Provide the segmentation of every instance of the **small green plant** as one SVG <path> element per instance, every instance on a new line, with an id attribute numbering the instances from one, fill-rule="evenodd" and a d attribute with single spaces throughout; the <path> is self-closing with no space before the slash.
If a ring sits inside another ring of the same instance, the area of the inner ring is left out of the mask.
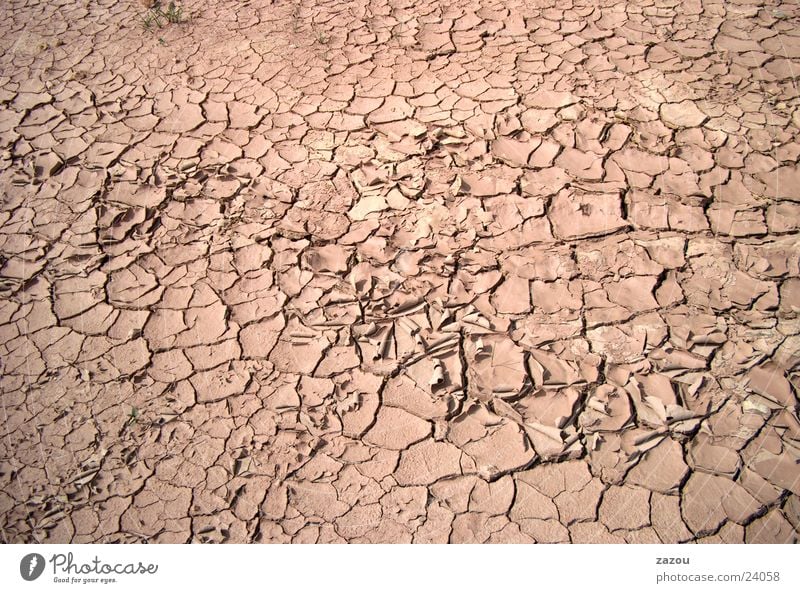
<path id="1" fill-rule="evenodd" d="M 133 424 L 137 423 L 139 418 L 139 412 L 138 408 L 134 407 L 132 407 L 128 419 L 127 423 L 132 425 Z"/>
<path id="2" fill-rule="evenodd" d="M 154 25 L 160 28 L 163 26 L 162 21 L 175 24 L 183 22 L 183 8 L 176 5 L 174 1 L 170 1 L 165 11 L 160 0 L 156 0 L 142 17 L 143 27 L 149 31 Z"/>
<path id="3" fill-rule="evenodd" d="M 178 23 L 182 22 L 183 10 L 181 7 L 177 7 L 173 1 L 170 1 L 167 10 L 164 15 L 168 22 L 173 23 Z"/>

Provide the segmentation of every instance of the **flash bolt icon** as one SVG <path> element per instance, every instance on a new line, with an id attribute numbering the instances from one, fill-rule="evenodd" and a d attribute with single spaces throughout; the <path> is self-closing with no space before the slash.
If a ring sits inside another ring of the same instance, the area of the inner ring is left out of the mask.
<path id="1" fill-rule="evenodd" d="M 25 581 L 33 581 L 40 577 L 45 568 L 45 560 L 43 556 L 37 553 L 32 553 L 24 556 L 20 563 L 20 574 Z"/>

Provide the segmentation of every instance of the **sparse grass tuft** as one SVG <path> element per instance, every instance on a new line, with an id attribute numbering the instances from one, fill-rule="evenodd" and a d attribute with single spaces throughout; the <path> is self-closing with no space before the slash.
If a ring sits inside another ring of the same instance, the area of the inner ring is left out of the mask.
<path id="1" fill-rule="evenodd" d="M 184 18 L 183 12 L 183 8 L 176 5 L 174 1 L 170 1 L 166 9 L 163 9 L 160 0 L 156 0 L 153 2 L 148 2 L 149 7 L 146 13 L 142 17 L 142 23 L 144 28 L 148 30 L 155 26 L 162 28 L 163 22 L 175 24 L 183 22 Z"/>
<path id="2" fill-rule="evenodd" d="M 139 418 L 139 412 L 138 408 L 134 407 L 132 407 L 132 408 L 127 421 L 127 424 L 131 425 L 137 423 Z"/>
<path id="3" fill-rule="evenodd" d="M 173 23 L 178 23 L 182 22 L 183 13 L 183 9 L 179 7 L 172 1 L 171 1 L 168 6 L 167 10 L 164 14 L 168 22 Z"/>
<path id="4" fill-rule="evenodd" d="M 327 45 L 331 40 L 331 35 L 325 32 L 315 28 L 313 30 L 315 38 L 316 38 L 317 42 L 323 45 Z"/>

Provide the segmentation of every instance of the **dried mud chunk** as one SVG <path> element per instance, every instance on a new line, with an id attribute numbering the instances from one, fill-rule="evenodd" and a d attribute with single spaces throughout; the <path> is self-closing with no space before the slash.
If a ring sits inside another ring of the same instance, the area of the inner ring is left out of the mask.
<path id="1" fill-rule="evenodd" d="M 242 355 L 247 358 L 265 358 L 269 356 L 272 350 L 278 341 L 282 332 L 285 327 L 285 322 L 282 315 L 277 315 L 266 320 L 257 322 L 246 326 L 240 331 L 239 340 L 242 350 Z"/>
<path id="2" fill-rule="evenodd" d="M 530 291 L 528 281 L 515 275 L 510 275 L 505 277 L 503 282 L 494 292 L 492 296 L 492 302 L 496 309 L 500 313 L 515 314 L 526 313 L 530 311 Z"/>
<path id="3" fill-rule="evenodd" d="M 390 378 L 383 392 L 383 398 L 384 404 L 404 409 L 417 417 L 429 420 L 445 417 L 449 410 L 448 401 L 443 398 L 433 395 L 417 386 L 413 380 L 404 375 Z"/>
<path id="4" fill-rule="evenodd" d="M 338 376 L 335 380 L 338 386 L 336 397 L 336 410 L 342 420 L 344 434 L 348 436 L 359 437 L 369 428 L 373 425 L 380 403 L 378 392 L 382 383 L 381 377 L 365 373 L 356 368 L 348 373 Z"/>
<path id="5" fill-rule="evenodd" d="M 424 517 L 428 493 L 425 487 L 419 486 L 415 487 L 394 487 L 380 499 L 384 517 L 396 521 L 400 524 L 408 526 L 412 531 Z"/>
<path id="6" fill-rule="evenodd" d="M 486 543 L 492 535 L 495 529 L 501 528 L 508 524 L 508 519 L 502 516 L 495 517 L 491 517 L 484 513 L 465 513 L 455 517 L 452 524 L 452 529 L 449 539 L 450 543 Z"/>
<path id="7" fill-rule="evenodd" d="M 113 272 L 107 288 L 109 302 L 113 305 L 124 308 L 135 308 L 152 306 L 159 301 L 163 292 L 163 287 L 159 286 L 155 275 L 137 265 Z"/>
<path id="8" fill-rule="evenodd" d="M 516 140 L 509 138 L 500 138 L 492 142 L 492 153 L 501 159 L 513 166 L 523 167 L 527 165 L 529 156 L 540 144 L 540 140 L 522 141 Z"/>
<path id="9" fill-rule="evenodd" d="M 482 481 L 474 476 L 457 476 L 459 477 L 446 478 L 437 482 L 430 487 L 431 493 L 435 498 L 455 513 L 463 513 L 468 511 L 470 506 L 470 496 L 477 483 Z M 471 509 L 475 511 L 481 511 L 481 509 Z"/>
<path id="10" fill-rule="evenodd" d="M 620 305 L 634 312 L 640 312 L 657 308 L 658 304 L 653 296 L 653 292 L 658 280 L 656 277 L 648 276 L 634 276 L 636 277 L 626 278 L 616 282 L 607 283 L 605 289 L 610 301 Z"/>
<path id="11" fill-rule="evenodd" d="M 569 525 L 577 521 L 594 520 L 597 516 L 597 505 L 603 490 L 603 484 L 598 478 L 592 478 L 592 480 L 581 489 L 562 493 L 555 498 L 555 502 L 559 510 L 560 520 L 564 524 Z"/>
<path id="12" fill-rule="evenodd" d="M 691 540 L 693 536 L 686 526 L 681 516 L 680 507 L 680 498 L 677 496 L 668 496 L 654 492 L 651 497 L 650 505 L 651 511 L 651 519 L 652 525 L 662 542 L 667 543 L 679 543 Z"/>
<path id="13" fill-rule="evenodd" d="M 557 313 L 562 310 L 567 311 L 579 311 L 583 303 L 583 296 L 582 283 L 579 281 L 573 281 L 569 283 L 563 282 L 544 282 L 537 280 L 532 283 L 531 290 L 534 308 L 549 314 Z"/>
<path id="14" fill-rule="evenodd" d="M 628 223 L 622 218 L 621 203 L 619 194 L 602 193 L 592 194 L 569 189 L 563 189 L 554 197 L 548 212 L 555 234 L 563 239 L 567 240 L 599 236 L 611 233 L 627 227 Z"/>
<path id="15" fill-rule="evenodd" d="M 385 123 L 407 119 L 413 114 L 414 110 L 403 97 L 393 95 L 386 98 L 381 107 L 371 112 L 367 118 L 368 123 L 375 124 Z"/>
<path id="16" fill-rule="evenodd" d="M 145 367 L 150 362 L 150 353 L 147 346 L 147 342 L 143 339 L 139 339 L 114 347 L 108 353 L 106 357 L 122 375 L 129 375 Z"/>
<path id="17" fill-rule="evenodd" d="M 756 519 L 745 528 L 745 543 L 786 544 L 798 543 L 798 533 L 788 521 L 779 509 L 773 509 L 765 515 Z"/>
<path id="18" fill-rule="evenodd" d="M 800 204 L 785 202 L 770 205 L 766 214 L 766 223 L 771 233 L 780 233 L 796 231 L 800 230 Z"/>
<path id="19" fill-rule="evenodd" d="M 73 317 L 89 310 L 103 300 L 103 288 L 106 278 L 103 273 L 96 271 L 84 278 L 80 277 L 75 277 L 55 282 L 53 292 L 55 299 L 53 306 L 54 313 L 61 319 Z"/>
<path id="20" fill-rule="evenodd" d="M 612 158 L 619 166 L 624 171 L 629 172 L 642 173 L 651 176 L 659 175 L 669 169 L 669 158 L 656 155 L 633 148 L 626 148 L 614 154 Z"/>
<path id="21" fill-rule="evenodd" d="M 640 461 L 627 475 L 627 482 L 658 492 L 668 494 L 676 491 L 683 481 L 689 469 L 683 458 L 683 450 L 680 444 L 671 438 L 667 436 L 656 446 L 644 453 Z"/>
<path id="22" fill-rule="evenodd" d="M 575 521 L 596 520 L 596 510 L 603 488 L 602 483 L 597 478 L 593 478 L 586 463 L 576 460 L 559 463 L 541 465 L 515 475 L 517 479 L 533 487 L 554 503 L 558 509 L 560 522 L 567 525 Z"/>
<path id="23" fill-rule="evenodd" d="M 479 197 L 486 197 L 512 193 L 514 189 L 514 182 L 506 179 L 485 175 L 474 174 L 464 176 L 461 182 L 460 192 L 467 193 Z"/>
<path id="24" fill-rule="evenodd" d="M 346 234 L 350 225 L 347 217 L 343 214 L 333 213 L 325 211 L 313 211 L 307 210 L 301 211 L 296 207 L 289 211 L 284 219 L 287 222 L 295 221 L 316 239 L 324 241 L 330 241 L 335 240 Z"/>
<path id="25" fill-rule="evenodd" d="M 110 202 L 114 202 L 125 205 L 144 208 L 154 208 L 164 203 L 167 197 L 167 190 L 165 186 L 158 187 L 149 185 L 135 184 L 123 182 L 117 182 L 112 187 L 108 194 L 107 198 Z"/>
<path id="26" fill-rule="evenodd" d="M 329 346 L 329 342 L 325 336 L 317 336 L 312 339 L 287 335 L 287 331 L 292 326 L 288 326 L 269 355 L 269 360 L 274 364 L 276 369 L 283 372 L 294 373 L 311 374 L 322 358 L 323 354 Z"/>
<path id="27" fill-rule="evenodd" d="M 579 336 L 583 328 L 582 320 L 578 319 L 561 321 L 555 320 L 549 314 L 535 314 L 527 316 L 523 321 L 516 323 L 517 330 L 511 335 L 522 345 L 529 348 L 541 347 L 547 344 L 561 340 L 567 340 Z"/>
<path id="28" fill-rule="evenodd" d="M 428 439 L 410 447 L 401 453 L 400 461 L 394 476 L 400 485 L 424 485 L 431 484 L 442 478 L 462 474 L 462 468 L 461 464 L 462 454 L 458 448 L 451 444 Z"/>
<path id="29" fill-rule="evenodd" d="M 202 345 L 193 347 L 185 348 L 184 351 L 195 370 L 207 370 L 229 361 L 237 360 L 241 358 L 241 348 L 238 341 L 234 339 L 229 339 L 212 345 Z"/>
<path id="30" fill-rule="evenodd" d="M 469 509 L 476 512 L 486 512 L 490 514 L 504 514 L 508 512 L 513 500 L 515 496 L 515 488 L 514 481 L 510 475 L 506 475 L 492 482 L 488 482 L 483 480 L 477 480 L 474 487 L 469 494 Z"/>
<path id="31" fill-rule="evenodd" d="M 726 475 L 733 478 L 741 466 L 741 460 L 736 452 L 721 444 L 715 444 L 710 436 L 700 431 L 690 443 L 687 456 L 693 469 L 702 469 L 707 472 Z"/>
<path id="32" fill-rule="evenodd" d="M 561 167 L 569 174 L 575 178 L 586 180 L 597 181 L 601 179 L 604 173 L 602 160 L 602 156 L 591 152 L 586 152 L 572 148 L 565 148 L 556 160 L 556 164 Z"/>
<path id="33" fill-rule="evenodd" d="M 193 104 L 186 104 L 177 107 L 165 118 L 160 123 L 158 129 L 163 131 L 184 133 L 191 130 L 201 125 L 205 120 L 200 106 Z"/>
<path id="34" fill-rule="evenodd" d="M 342 372 L 348 370 L 358 367 L 360 362 L 355 346 L 333 346 L 327 352 L 324 358 L 315 371 L 315 376 L 320 377 L 329 377 Z"/>
<path id="35" fill-rule="evenodd" d="M 363 221 L 369 217 L 374 219 L 374 214 L 379 213 L 389 208 L 389 206 L 383 196 L 377 195 L 363 196 L 353 207 L 348 213 L 351 220 L 356 221 Z"/>
<path id="36" fill-rule="evenodd" d="M 509 513 L 509 517 L 520 525 L 522 530 L 543 543 L 548 543 L 561 541 L 567 529 L 558 522 L 558 510 L 551 498 L 543 494 L 525 481 L 516 480 L 516 496 L 512 507 Z M 544 535 L 549 531 L 550 537 Z"/>
<path id="37" fill-rule="evenodd" d="M 745 237 L 753 235 L 761 235 L 767 233 L 767 228 L 764 222 L 764 214 L 759 210 L 745 210 L 714 205 L 706 212 L 712 232 L 728 235 L 735 237 Z"/>
<path id="38" fill-rule="evenodd" d="M 570 174 L 562 168 L 558 167 L 550 167 L 539 170 L 526 172 L 520 183 L 521 190 L 526 197 L 537 198 L 554 195 L 567 186 L 572 178 Z M 544 147 L 542 147 L 534 153 L 533 158 L 540 158 Z"/>
<path id="39" fill-rule="evenodd" d="M 348 505 L 338 500 L 335 487 L 331 483 L 303 481 L 291 481 L 288 489 L 289 497 L 289 504 L 301 512 L 306 519 L 318 518 L 331 523 L 351 509 Z"/>
<path id="40" fill-rule="evenodd" d="M 539 109 L 557 109 L 579 102 L 578 97 L 568 92 L 543 89 L 539 89 L 523 96 L 523 103 L 528 107 Z"/>
<path id="41" fill-rule="evenodd" d="M 606 527 L 601 523 L 597 522 L 581 522 L 570 526 L 571 543 L 582 544 L 590 543 L 595 544 L 601 543 L 614 544 L 626 543 L 622 537 L 610 533 Z"/>
<path id="42" fill-rule="evenodd" d="M 599 521 L 612 531 L 619 529 L 636 530 L 641 529 L 650 525 L 650 492 L 640 488 L 633 488 L 626 486 L 611 486 L 604 494 L 599 510 Z"/>
<path id="43" fill-rule="evenodd" d="M 797 405 L 797 401 L 791 385 L 788 380 L 784 377 L 784 371 L 779 367 L 771 362 L 751 369 L 748 375 L 748 387 L 755 392 L 783 406 L 789 407 Z"/>
<path id="44" fill-rule="evenodd" d="M 556 519 L 534 519 L 520 518 L 515 521 L 523 533 L 531 537 L 537 543 L 570 543 L 570 538 L 569 530 L 561 523 Z"/>
<path id="45" fill-rule="evenodd" d="M 800 279 L 792 278 L 786 280 L 781 284 L 780 293 L 780 312 L 790 317 L 793 317 L 800 313 Z"/>
<path id="46" fill-rule="evenodd" d="M 364 442 L 387 449 L 403 450 L 429 436 L 431 432 L 431 424 L 399 408 L 395 408 L 384 405 L 379 409 L 374 426 L 364 435 Z"/>
<path id="47" fill-rule="evenodd" d="M 606 356 L 608 361 L 620 364 L 639 360 L 643 357 L 647 336 L 647 331 L 644 327 L 638 326 L 626 327 L 603 326 L 587 331 L 587 337 L 591 343 L 593 352 Z"/>
<path id="48" fill-rule="evenodd" d="M 171 351 L 161 352 L 154 354 L 147 372 L 154 379 L 168 384 L 187 378 L 192 375 L 193 371 L 192 365 L 186 357 L 182 350 L 169 350 Z"/>
<path id="49" fill-rule="evenodd" d="M 213 369 L 195 374 L 189 380 L 196 391 L 197 402 L 212 402 L 222 400 L 234 395 L 243 393 L 250 380 L 250 372 L 243 361 L 235 361 L 229 364 L 223 364 Z"/>
<path id="50" fill-rule="evenodd" d="M 492 479 L 497 476 L 526 466 L 535 458 L 536 454 L 526 437 L 525 433 L 517 424 L 490 412 L 481 406 L 475 405 L 468 411 L 455 419 L 450 430 L 449 438 L 474 460 L 478 474 L 485 479 Z"/>
<path id="51" fill-rule="evenodd" d="M 337 531 L 340 534 L 346 539 L 350 539 L 364 536 L 378 526 L 382 516 L 382 512 L 380 504 L 376 503 L 370 504 L 358 504 L 336 519 L 335 523 Z"/>
<path id="52" fill-rule="evenodd" d="M 768 481 L 776 486 L 790 491 L 795 494 L 800 495 L 800 465 L 797 461 L 798 457 L 796 447 L 793 451 L 787 447 L 778 454 L 766 449 L 757 449 L 753 455 L 749 449 L 742 452 L 746 465 L 752 469 Z"/>
<path id="53" fill-rule="evenodd" d="M 766 197 L 777 199 L 783 199 L 795 201 L 800 201 L 800 169 L 795 165 L 786 165 L 769 172 L 758 175 L 759 179 L 764 183 L 766 187 L 763 193 Z"/>
<path id="54" fill-rule="evenodd" d="M 660 109 L 661 118 L 667 125 L 677 128 L 696 127 L 705 121 L 706 115 L 699 110 L 695 102 L 688 99 L 679 103 L 671 103 L 662 105 Z"/>
<path id="55" fill-rule="evenodd" d="M 758 500 L 766 505 L 771 505 L 777 502 L 783 494 L 783 490 L 773 485 L 757 473 L 746 467 L 740 472 L 737 480 L 744 488 Z"/>
<path id="56" fill-rule="evenodd" d="M 580 366 L 571 360 L 570 351 L 561 351 L 559 356 L 544 349 L 532 349 L 526 364 L 536 387 L 565 387 L 584 382 Z M 586 351 L 582 349 L 580 356 L 587 355 Z"/>
<path id="57" fill-rule="evenodd" d="M 682 491 L 682 514 L 689 528 L 698 536 L 716 530 L 728 519 L 743 525 L 762 509 L 762 505 L 738 484 L 725 477 L 695 472 L 690 477 Z"/>
<path id="58" fill-rule="evenodd" d="M 188 523 L 188 512 L 192 495 L 191 488 L 178 488 L 159 480 L 152 478 L 147 481 L 146 487 L 135 496 L 133 502 L 120 517 L 120 527 L 127 531 L 153 537 L 163 531 L 170 531 L 176 529 L 184 518 Z"/>
<path id="59" fill-rule="evenodd" d="M 513 397 L 519 394 L 529 382 L 524 363 L 524 352 L 511 340 L 505 337 L 486 336 L 485 338 L 471 338 L 466 342 L 464 354 L 467 362 L 468 384 L 468 394 L 479 399 L 487 401 L 494 396 L 501 397 Z"/>
<path id="60" fill-rule="evenodd" d="M 513 404 L 513 408 L 522 415 L 526 422 L 562 429 L 566 428 L 572 418 L 581 399 L 581 392 L 575 388 L 566 388 L 557 390 L 546 389 L 537 391 L 522 398 Z"/>
<path id="61" fill-rule="evenodd" d="M 462 388 L 461 381 L 461 361 L 454 342 L 453 349 L 449 352 L 438 353 L 434 356 L 424 358 L 407 368 L 408 375 L 420 386 L 430 390 L 431 394 L 442 396 L 461 392 Z"/>
<path id="62" fill-rule="evenodd" d="M 540 145 L 532 154 L 529 159 L 529 166 L 533 167 L 546 168 L 552 167 L 557 156 L 562 148 L 560 144 L 552 140 L 545 138 Z M 539 121 L 534 124 L 530 124 L 532 128 L 544 126 L 551 127 L 550 119 L 548 117 L 543 121 Z M 553 119 L 554 124 L 557 120 Z"/>
<path id="63" fill-rule="evenodd" d="M 186 330 L 175 336 L 175 346 L 181 347 L 194 346 L 204 344 L 214 344 L 221 339 L 227 328 L 226 316 L 227 308 L 221 301 L 217 300 L 211 304 L 203 307 L 191 307 L 185 310 L 183 316 Z"/>
<path id="64" fill-rule="evenodd" d="M 716 534 L 698 538 L 696 541 L 701 544 L 739 544 L 744 543 L 744 529 L 742 526 L 730 521 L 726 521 Z"/>
<path id="65" fill-rule="evenodd" d="M 628 394 L 624 390 L 612 385 L 600 385 L 594 390 L 586 401 L 586 405 L 579 418 L 579 422 L 584 431 L 588 433 L 599 431 L 618 431 L 630 423 L 632 416 L 632 408 Z"/>
<path id="66" fill-rule="evenodd" d="M 308 250 L 305 255 L 305 262 L 311 270 L 317 273 L 332 273 L 337 274 L 348 270 L 348 260 L 352 250 L 332 244 Z"/>

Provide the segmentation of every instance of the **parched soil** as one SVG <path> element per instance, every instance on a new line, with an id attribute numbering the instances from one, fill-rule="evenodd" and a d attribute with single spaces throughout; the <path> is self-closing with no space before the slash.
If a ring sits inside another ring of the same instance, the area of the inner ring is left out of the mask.
<path id="1" fill-rule="evenodd" d="M 0 14 L 0 538 L 7 542 L 796 542 L 800 531 L 800 318 L 800 99 L 800 7 L 774 0 L 329 0 L 188 0 L 179 3 L 189 20 L 144 30 L 140 0 L 3 0 Z"/>

